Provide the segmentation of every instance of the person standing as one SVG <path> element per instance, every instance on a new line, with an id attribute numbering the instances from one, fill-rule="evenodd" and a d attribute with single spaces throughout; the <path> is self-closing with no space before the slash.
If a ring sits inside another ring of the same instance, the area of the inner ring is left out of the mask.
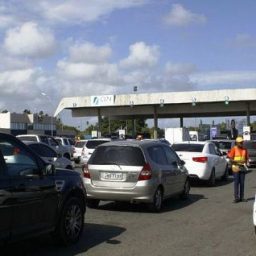
<path id="1" fill-rule="evenodd" d="M 247 149 L 243 147 L 243 138 L 239 135 L 236 139 L 236 144 L 230 151 L 227 156 L 231 160 L 233 176 L 234 178 L 234 203 L 247 201 L 244 197 L 244 187 L 245 175 L 247 168 L 248 157 L 248 153 Z"/>
<path id="2" fill-rule="evenodd" d="M 232 140 L 235 140 L 236 139 L 238 135 L 238 131 L 235 126 L 235 121 L 233 118 L 231 121 L 231 128 L 229 132 L 228 133 L 228 138 Z"/>

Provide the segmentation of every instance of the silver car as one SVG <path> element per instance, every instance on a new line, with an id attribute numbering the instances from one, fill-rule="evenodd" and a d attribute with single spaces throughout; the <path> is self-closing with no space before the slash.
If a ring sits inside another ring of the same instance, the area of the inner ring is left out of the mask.
<path id="1" fill-rule="evenodd" d="M 98 146 L 93 153 L 88 162 L 83 168 L 84 183 L 86 188 L 89 207 L 98 207 L 100 200 L 119 201 L 127 201 L 133 203 L 148 203 L 151 209 L 156 212 L 161 211 L 163 200 L 175 195 L 179 195 L 183 198 L 187 198 L 189 194 L 190 185 L 187 171 L 184 166 L 184 163 L 178 156 L 167 144 L 157 141 L 147 141 L 122 141 L 108 142 Z"/>
<path id="2" fill-rule="evenodd" d="M 46 162 L 50 164 L 52 164 L 57 168 L 74 169 L 74 167 L 72 161 L 62 156 L 56 152 L 53 148 L 48 145 L 44 143 L 39 142 L 35 142 L 25 141 L 24 143 L 32 150 L 38 155 Z"/>

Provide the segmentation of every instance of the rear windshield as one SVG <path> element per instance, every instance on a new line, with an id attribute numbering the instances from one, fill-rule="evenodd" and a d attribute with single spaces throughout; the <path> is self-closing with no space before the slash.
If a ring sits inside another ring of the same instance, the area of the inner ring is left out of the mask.
<path id="1" fill-rule="evenodd" d="M 225 141 L 221 142 L 223 141 L 219 142 L 221 141 L 217 142 L 213 141 L 218 147 L 220 149 L 227 150 L 231 149 L 232 145 L 232 143 L 230 142 L 223 142 Z"/>
<path id="2" fill-rule="evenodd" d="M 247 143 L 245 140 L 244 145 L 244 147 L 248 149 L 251 149 L 256 150 L 256 142 L 252 142 L 251 140 L 251 142 L 247 141 Z"/>
<path id="3" fill-rule="evenodd" d="M 34 136 L 20 136 L 17 138 L 23 141 L 37 141 L 37 138 Z"/>
<path id="4" fill-rule="evenodd" d="M 86 147 L 90 149 L 95 149 L 97 146 L 110 141 L 105 140 L 89 140 L 88 142 L 87 140 Z"/>
<path id="5" fill-rule="evenodd" d="M 82 148 L 84 146 L 85 142 L 83 141 L 79 141 L 75 143 L 75 147 L 80 148 Z"/>
<path id="6" fill-rule="evenodd" d="M 108 147 L 102 146 L 104 147 L 98 147 L 94 152 L 90 158 L 88 164 L 102 165 L 113 164 L 131 166 L 143 166 L 145 163 L 144 157 L 142 152 L 140 148 L 128 146 L 106 146 Z"/>
<path id="7" fill-rule="evenodd" d="M 195 152 L 202 152 L 203 150 L 204 145 L 202 144 L 191 144 L 193 143 L 189 144 L 189 143 L 187 144 L 173 144 L 172 147 L 175 151 L 180 151 Z"/>

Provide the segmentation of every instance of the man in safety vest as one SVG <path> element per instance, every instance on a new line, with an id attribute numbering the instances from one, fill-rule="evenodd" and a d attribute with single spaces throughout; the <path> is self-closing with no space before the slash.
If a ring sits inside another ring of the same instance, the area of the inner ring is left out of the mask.
<path id="1" fill-rule="evenodd" d="M 232 165 L 232 169 L 234 180 L 234 203 L 247 201 L 244 197 L 244 187 L 245 173 L 247 169 L 248 155 L 248 151 L 243 146 L 243 138 L 239 135 L 236 139 L 236 145 L 232 148 L 228 154 L 228 158 L 230 158 Z"/>

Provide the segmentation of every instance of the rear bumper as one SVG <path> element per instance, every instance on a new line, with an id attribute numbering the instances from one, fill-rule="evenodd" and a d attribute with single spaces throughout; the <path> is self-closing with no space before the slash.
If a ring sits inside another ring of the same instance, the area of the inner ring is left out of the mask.
<path id="1" fill-rule="evenodd" d="M 137 182 L 136 186 L 132 188 L 116 188 L 96 187 L 91 184 L 91 180 L 90 179 L 84 178 L 84 184 L 86 188 L 87 196 L 88 199 L 95 199 L 111 201 L 125 201 L 134 203 L 139 202 L 143 202 L 148 203 L 153 201 L 153 196 L 155 192 L 156 188 L 157 187 L 145 181 L 141 181 Z"/>

